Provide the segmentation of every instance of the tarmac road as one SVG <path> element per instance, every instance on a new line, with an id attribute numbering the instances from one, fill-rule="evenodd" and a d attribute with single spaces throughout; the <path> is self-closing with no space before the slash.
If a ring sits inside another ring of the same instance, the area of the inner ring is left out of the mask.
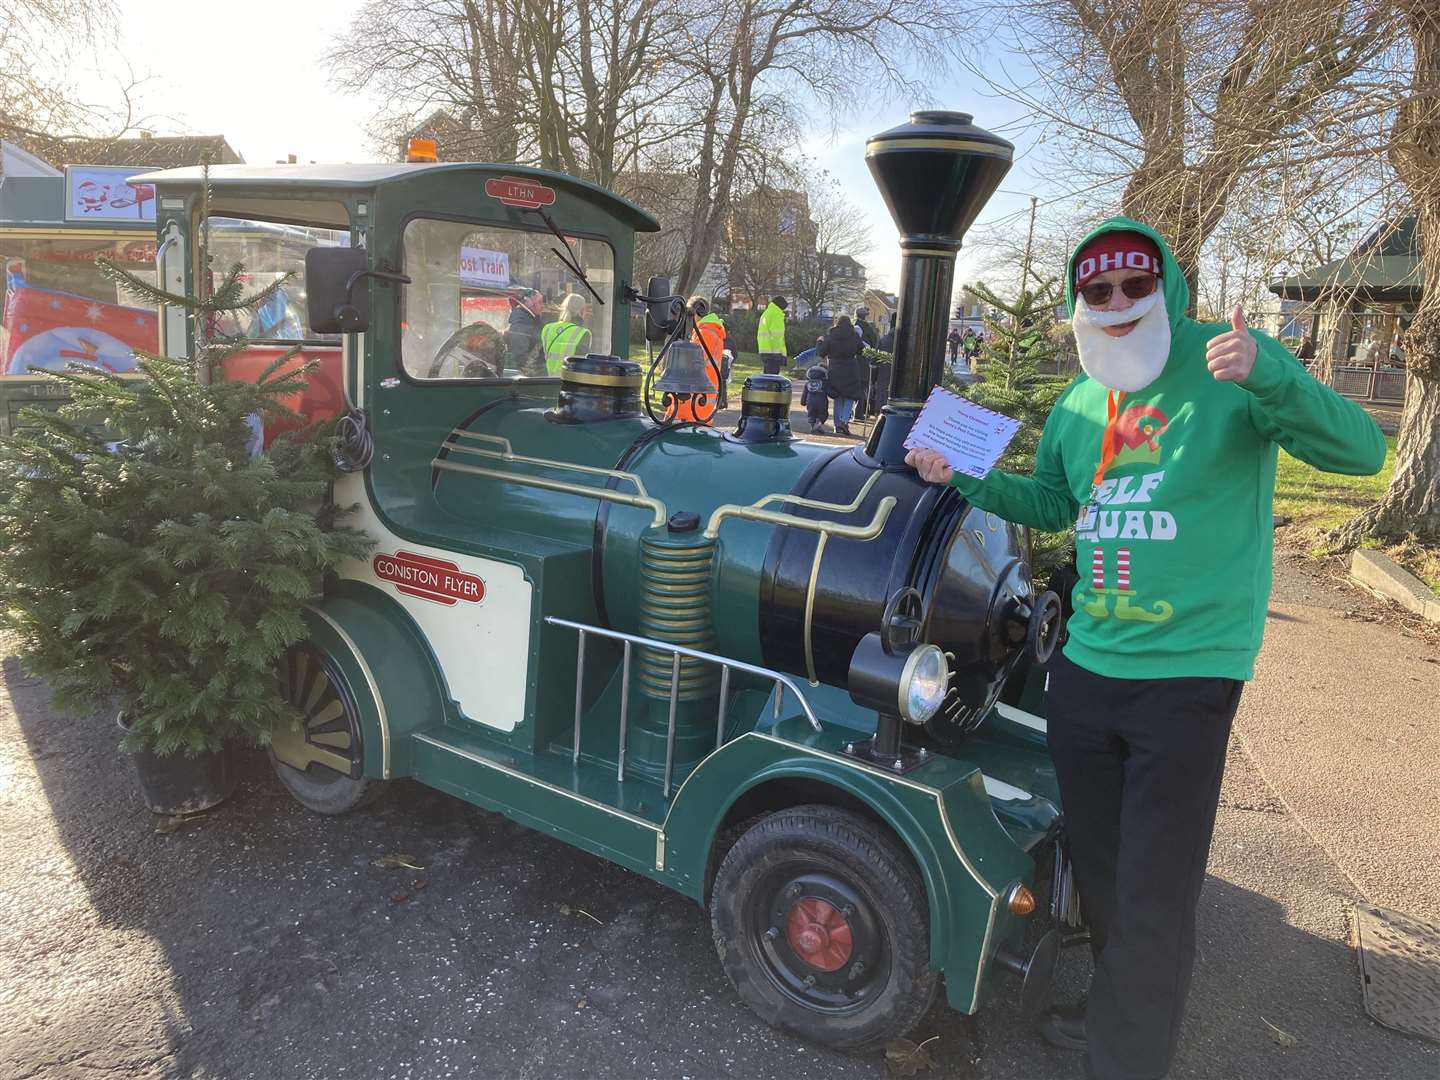
<path id="1" fill-rule="evenodd" d="M 335 820 L 308 814 L 284 795 L 259 754 L 246 760 L 241 788 L 225 806 L 169 834 L 143 809 L 107 718 L 65 719 L 49 710 L 45 689 L 5 659 L 0 690 L 0 1076 L 11 1078 L 665 1077 L 840 1078 L 886 1076 L 884 1058 L 836 1056 L 769 1030 L 736 1001 L 713 953 L 707 916 L 692 903 L 637 876 L 417 785 L 400 782 L 373 808 Z M 1345 613 L 1380 611 L 1364 600 L 1312 580 L 1281 557 L 1266 651 L 1239 718 L 1200 916 L 1200 958 L 1175 1080 L 1325 1080 L 1360 1076 L 1428 1080 L 1440 1075 L 1440 1047 L 1379 1028 L 1365 1017 L 1346 922 L 1347 906 L 1362 896 L 1433 919 L 1440 890 L 1440 832 L 1435 790 L 1440 649 Z M 1080 1076 L 1079 1059 L 1036 1041 L 1007 993 L 971 1019 L 936 1008 L 920 1031 L 936 1064 L 917 1075 L 980 1080 L 1069 1080 Z M 1077 993 L 1088 974 L 1078 951 L 1063 960 L 1061 992 Z M 375 865 L 396 854 L 420 869 Z M 1297 1040 L 1286 1047 L 1267 1022 Z"/>

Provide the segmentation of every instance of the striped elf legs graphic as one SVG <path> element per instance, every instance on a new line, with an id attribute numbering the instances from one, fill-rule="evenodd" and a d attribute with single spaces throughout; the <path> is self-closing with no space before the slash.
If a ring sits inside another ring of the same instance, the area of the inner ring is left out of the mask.
<path id="1" fill-rule="evenodd" d="M 1173 615 L 1173 606 L 1164 600 L 1154 601 L 1151 610 L 1132 604 L 1134 594 L 1131 588 L 1131 548 L 1123 547 L 1116 550 L 1116 584 L 1114 589 L 1106 587 L 1106 552 L 1097 544 L 1092 550 L 1090 599 L 1079 598 L 1079 606 L 1094 618 L 1106 618 L 1112 615 L 1109 598 L 1115 597 L 1114 617 L 1122 620 L 1158 623 L 1166 621 Z"/>

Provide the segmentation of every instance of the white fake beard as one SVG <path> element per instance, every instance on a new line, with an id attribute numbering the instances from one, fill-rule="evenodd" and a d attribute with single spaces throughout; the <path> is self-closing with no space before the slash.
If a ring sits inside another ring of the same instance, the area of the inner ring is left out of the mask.
<path id="1" fill-rule="evenodd" d="M 1134 392 L 1143 389 L 1159 377 L 1165 366 L 1170 351 L 1171 329 L 1161 290 L 1157 290 L 1122 311 L 1091 310 L 1078 295 L 1072 325 L 1076 339 L 1080 364 L 1085 373 L 1107 388 L 1115 391 Z M 1138 319 L 1138 324 L 1123 337 L 1111 337 L 1103 328 L 1127 323 Z"/>

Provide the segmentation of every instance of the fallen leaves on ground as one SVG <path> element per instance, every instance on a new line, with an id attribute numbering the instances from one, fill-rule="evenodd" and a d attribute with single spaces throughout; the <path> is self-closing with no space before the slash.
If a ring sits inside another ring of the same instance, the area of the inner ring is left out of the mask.
<path id="1" fill-rule="evenodd" d="M 567 904 L 561 904 L 558 908 L 560 915 L 569 916 L 573 914 L 581 915 L 592 920 L 598 925 L 604 925 L 603 922 L 589 912 L 579 908 L 572 908 Z"/>
<path id="2" fill-rule="evenodd" d="M 413 870 L 421 870 L 425 868 L 415 862 L 416 857 L 410 853 L 398 852 L 384 855 L 371 861 L 373 866 L 386 869 L 394 869 L 403 868 Z"/>
<path id="3" fill-rule="evenodd" d="M 1280 1047 L 1291 1048 L 1298 1046 L 1299 1041 L 1297 1037 L 1281 1029 L 1261 1016 L 1261 1019 L 1271 1031 L 1271 1037 Z"/>
<path id="4" fill-rule="evenodd" d="M 935 1062 L 925 1048 L 939 1036 L 933 1036 L 919 1044 L 903 1038 L 892 1040 L 886 1044 L 885 1053 L 887 1067 L 892 1074 L 898 1076 L 914 1076 L 918 1071 L 934 1068 Z"/>
<path id="5" fill-rule="evenodd" d="M 172 834 L 184 828 L 192 821 L 202 816 L 202 812 L 192 814 L 163 815 L 156 823 L 154 831 L 160 834 Z"/>

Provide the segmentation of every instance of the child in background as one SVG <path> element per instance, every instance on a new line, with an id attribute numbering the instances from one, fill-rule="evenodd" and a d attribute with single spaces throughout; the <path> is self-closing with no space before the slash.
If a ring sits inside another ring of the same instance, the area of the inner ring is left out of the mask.
<path id="1" fill-rule="evenodd" d="M 829 373 L 827 368 L 818 363 L 806 369 L 806 382 L 801 395 L 801 405 L 806 408 L 811 433 L 822 433 L 829 414 L 828 379 Z"/>

